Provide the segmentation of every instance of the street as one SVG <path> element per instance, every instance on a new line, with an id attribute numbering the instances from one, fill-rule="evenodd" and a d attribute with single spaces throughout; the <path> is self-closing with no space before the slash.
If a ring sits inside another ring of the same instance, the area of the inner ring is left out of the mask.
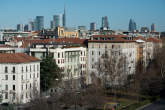
<path id="1" fill-rule="evenodd" d="M 139 110 L 165 110 L 165 99 L 161 99 L 161 100 L 154 103 Z"/>

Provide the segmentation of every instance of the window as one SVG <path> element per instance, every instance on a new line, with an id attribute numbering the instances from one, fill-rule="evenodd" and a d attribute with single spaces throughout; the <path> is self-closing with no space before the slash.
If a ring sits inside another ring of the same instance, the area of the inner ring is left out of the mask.
<path id="1" fill-rule="evenodd" d="M 5 85 L 5 90 L 8 90 L 8 85 Z"/>
<path id="2" fill-rule="evenodd" d="M 26 72 L 28 72 L 28 69 L 26 65 Z"/>
<path id="3" fill-rule="evenodd" d="M 92 70 L 94 67 L 94 65 L 92 65 Z"/>
<path id="4" fill-rule="evenodd" d="M 60 53 L 58 53 L 58 58 L 60 58 Z"/>
<path id="5" fill-rule="evenodd" d="M 94 58 L 92 58 L 92 62 L 94 62 Z"/>
<path id="6" fill-rule="evenodd" d="M 23 84 L 21 88 L 22 88 L 23 91 Z"/>
<path id="7" fill-rule="evenodd" d="M 22 65 L 22 72 L 24 72 L 23 67 Z"/>
<path id="8" fill-rule="evenodd" d="M 30 73 L 30 77 L 31 79 L 31 75 Z"/>
<path id="9" fill-rule="evenodd" d="M 114 45 L 112 45 L 112 50 L 114 47 Z"/>
<path id="10" fill-rule="evenodd" d="M 15 93 L 13 93 L 13 98 L 15 101 L 16 95 L 15 97 Z"/>
<path id="11" fill-rule="evenodd" d="M 26 94 L 26 98 L 28 98 L 27 92 Z"/>
<path id="12" fill-rule="evenodd" d="M 94 55 L 94 51 L 92 51 L 92 55 Z"/>
<path id="13" fill-rule="evenodd" d="M 21 79 L 23 80 L 23 75 L 21 75 Z"/>
<path id="14" fill-rule="evenodd" d="M 15 75 L 13 75 L 13 80 L 15 80 Z"/>
<path id="15" fill-rule="evenodd" d="M 100 50 L 99 52 L 99 57 L 100 55 Z"/>
<path id="16" fill-rule="evenodd" d="M 33 67 L 34 73 L 35 71 L 35 64 Z"/>
<path id="17" fill-rule="evenodd" d="M 63 56 L 64 53 L 62 53 L 62 58 L 64 58 L 64 54 Z"/>
<path id="18" fill-rule="evenodd" d="M 13 85 L 13 89 L 15 92 L 15 85 Z"/>
<path id="19" fill-rule="evenodd" d="M 24 95 L 22 93 L 21 99 L 25 98 L 24 97 Z"/>
<path id="20" fill-rule="evenodd" d="M 31 64 L 30 66 L 30 73 L 31 71 Z"/>
<path id="21" fill-rule="evenodd" d="M 8 67 L 5 67 L 5 73 L 8 73 Z"/>
<path id="22" fill-rule="evenodd" d="M 5 93 L 5 99 L 8 99 L 8 93 Z"/>
<path id="23" fill-rule="evenodd" d="M 37 73 L 37 79 L 39 77 L 39 73 Z"/>
<path id="24" fill-rule="evenodd" d="M 26 91 L 27 89 L 27 83 L 26 85 Z"/>
<path id="25" fill-rule="evenodd" d="M 15 67 L 13 67 L 13 71 L 11 72 L 15 73 Z"/>
<path id="26" fill-rule="evenodd" d="M 5 75 L 5 80 L 8 80 L 8 75 Z"/>

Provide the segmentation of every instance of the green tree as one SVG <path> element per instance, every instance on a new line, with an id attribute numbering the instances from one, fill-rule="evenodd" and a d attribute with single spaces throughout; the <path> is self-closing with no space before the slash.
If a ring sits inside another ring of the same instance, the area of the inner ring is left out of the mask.
<path id="1" fill-rule="evenodd" d="M 41 69 L 40 74 L 41 80 L 40 84 L 41 82 L 41 90 L 44 91 L 48 90 L 50 88 L 58 85 L 61 81 L 63 76 L 62 71 L 58 66 L 54 60 L 51 56 L 46 56 L 48 57 L 43 58 L 41 62 Z"/>

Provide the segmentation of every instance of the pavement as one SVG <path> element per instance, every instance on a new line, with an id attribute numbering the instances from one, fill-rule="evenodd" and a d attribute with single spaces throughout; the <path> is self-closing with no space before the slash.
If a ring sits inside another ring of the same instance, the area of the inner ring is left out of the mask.
<path id="1" fill-rule="evenodd" d="M 160 100 L 156 102 L 142 107 L 143 108 L 137 109 L 140 110 L 165 110 L 165 99 L 160 99 Z"/>

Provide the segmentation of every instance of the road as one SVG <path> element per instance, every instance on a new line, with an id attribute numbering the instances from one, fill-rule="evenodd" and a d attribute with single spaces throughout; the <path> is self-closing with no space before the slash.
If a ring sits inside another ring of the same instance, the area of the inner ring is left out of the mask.
<path id="1" fill-rule="evenodd" d="M 158 101 L 145 107 L 139 110 L 165 110 L 165 99 L 162 99 Z"/>

